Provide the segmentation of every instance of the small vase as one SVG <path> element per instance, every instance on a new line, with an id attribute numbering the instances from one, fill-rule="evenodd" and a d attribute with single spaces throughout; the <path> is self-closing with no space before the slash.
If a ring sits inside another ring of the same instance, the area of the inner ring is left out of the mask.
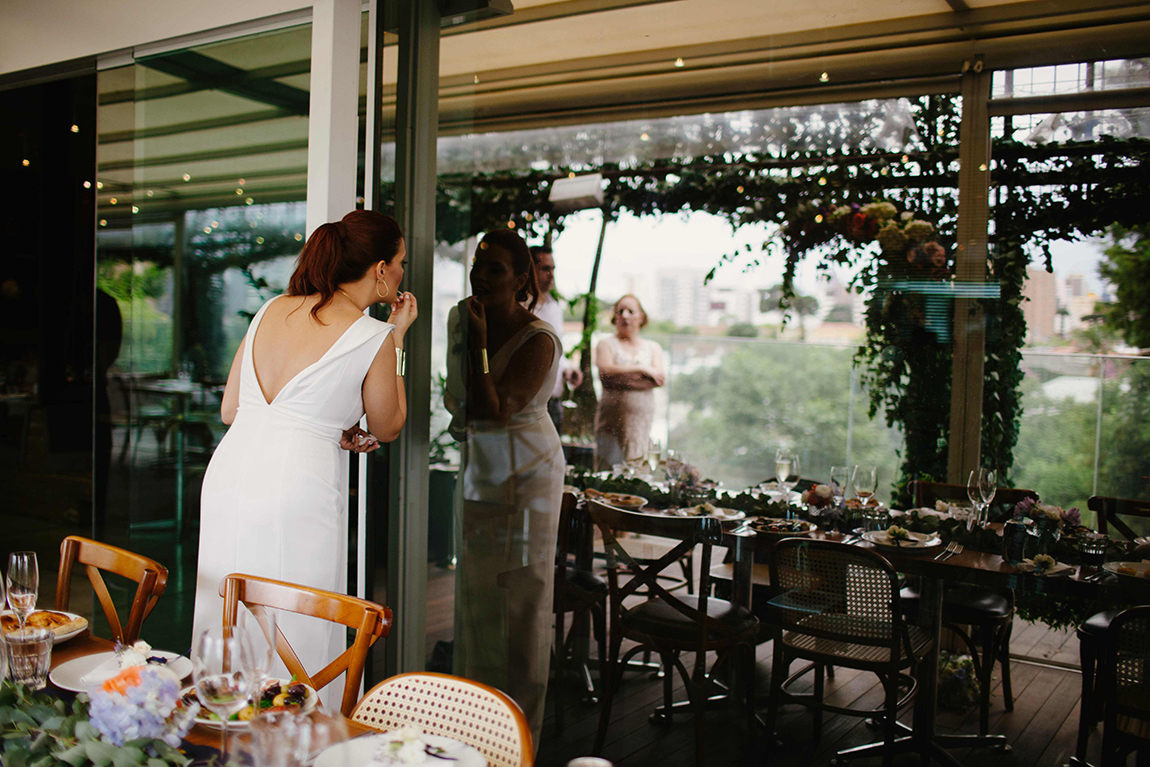
<path id="1" fill-rule="evenodd" d="M 1030 559 L 1043 554 L 1052 555 L 1055 547 L 1061 537 L 1060 526 L 1056 521 L 1043 519 L 1036 521 L 1029 531 L 1030 539 L 1027 546 L 1027 555 Z"/>

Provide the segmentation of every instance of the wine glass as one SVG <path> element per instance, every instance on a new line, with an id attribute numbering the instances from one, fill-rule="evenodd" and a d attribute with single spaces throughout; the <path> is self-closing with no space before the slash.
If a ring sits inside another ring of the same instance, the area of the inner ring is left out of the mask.
<path id="1" fill-rule="evenodd" d="M 995 470 L 984 469 L 980 469 L 979 482 L 979 488 L 982 505 L 980 519 L 980 523 L 984 528 L 989 522 L 989 508 L 996 494 L 997 488 L 997 476 Z"/>
<path id="2" fill-rule="evenodd" d="M 17 617 L 20 629 L 24 628 L 27 617 L 34 611 L 38 595 L 38 565 L 35 551 L 18 551 L 12 553 L 9 558 L 6 583 L 7 587 L 7 601 Z"/>
<path id="3" fill-rule="evenodd" d="M 968 478 L 967 489 L 967 494 L 972 506 L 972 511 L 967 520 L 967 530 L 972 530 L 981 517 L 982 503 L 982 495 L 980 485 L 981 469 L 971 470 Z"/>
<path id="4" fill-rule="evenodd" d="M 261 607 L 262 624 L 253 611 L 242 609 L 238 610 L 237 623 L 251 649 L 251 664 L 250 669 L 254 679 L 253 703 L 258 704 L 258 694 L 270 679 L 276 661 L 277 619 L 275 610 Z"/>
<path id="5" fill-rule="evenodd" d="M 244 709 L 247 705 L 256 683 L 256 674 L 252 673 L 253 662 L 251 645 L 244 632 L 232 627 L 217 626 L 203 632 L 198 638 L 192 653 L 193 675 L 197 697 L 203 705 L 218 716 L 221 722 L 221 761 L 227 764 L 227 724 L 230 716 Z"/>
<path id="6" fill-rule="evenodd" d="M 832 466 L 830 470 L 830 485 L 832 496 L 832 500 L 836 508 L 842 507 L 844 502 L 847 485 L 849 481 L 849 471 L 847 467 L 843 466 Z"/>
<path id="7" fill-rule="evenodd" d="M 853 470 L 852 477 L 852 484 L 855 496 L 865 508 L 874 496 L 877 488 L 877 468 L 872 465 L 856 465 Z"/>
<path id="8" fill-rule="evenodd" d="M 649 469 L 652 474 L 657 471 L 662 461 L 662 448 L 659 440 L 650 440 L 646 456 L 647 464 Z"/>

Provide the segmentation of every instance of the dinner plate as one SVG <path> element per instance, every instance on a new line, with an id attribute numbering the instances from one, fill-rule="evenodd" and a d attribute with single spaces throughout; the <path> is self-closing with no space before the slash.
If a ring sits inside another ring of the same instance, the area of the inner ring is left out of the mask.
<path id="1" fill-rule="evenodd" d="M 939 536 L 908 531 L 909 539 L 896 544 L 888 536 L 886 530 L 882 531 L 867 531 L 863 533 L 863 539 L 880 549 L 892 551 L 900 551 L 906 553 L 917 553 L 927 551 L 941 545 L 941 540 Z"/>
<path id="2" fill-rule="evenodd" d="M 1139 537 L 1134 539 L 1133 544 L 1136 546 L 1140 546 L 1150 544 L 1150 536 L 1143 537 Z"/>
<path id="3" fill-rule="evenodd" d="M 85 617 L 71 612 L 59 610 L 42 611 L 38 610 L 34 612 L 55 612 L 64 615 L 73 620 L 78 620 L 81 622 L 75 627 L 67 630 L 66 632 L 59 634 L 53 631 L 54 636 L 53 640 L 54 644 L 59 644 L 77 636 L 87 629 L 89 624 Z M 13 615 L 12 611 L 6 610 L 0 614 L 5 615 Z"/>
<path id="4" fill-rule="evenodd" d="M 380 743 L 387 739 L 382 735 L 373 735 L 353 739 L 330 747 L 319 754 L 313 763 L 315 767 L 365 767 L 372 763 L 374 754 Z M 488 763 L 484 756 L 473 747 L 445 737 L 426 734 L 421 737 L 428 745 L 444 750 L 438 758 L 429 758 L 426 762 L 456 767 L 486 767 Z"/>
<path id="5" fill-rule="evenodd" d="M 74 692 L 85 692 L 90 687 L 100 684 L 103 680 L 87 683 L 81 681 L 83 677 L 106 662 L 117 657 L 114 651 L 83 656 L 64 662 L 50 672 L 49 677 L 52 683 L 59 688 Z M 176 653 L 153 649 L 148 655 L 166 658 L 168 661 L 164 667 L 176 674 L 177 678 L 184 679 L 192 672 L 192 664 L 189 659 Z M 110 678 L 113 673 L 104 678 Z"/>
<path id="6" fill-rule="evenodd" d="M 1102 565 L 1103 569 L 1108 572 L 1126 578 L 1136 578 L 1150 583 L 1150 562 L 1143 561 L 1141 562 L 1107 562 Z M 1134 575 L 1127 573 L 1119 572 L 1119 567 L 1130 568 L 1136 571 Z"/>
<path id="7" fill-rule="evenodd" d="M 698 506 L 686 507 L 669 509 L 661 513 L 672 516 L 687 517 L 710 516 L 714 517 L 722 521 L 734 521 L 744 519 L 746 516 L 745 512 L 733 509 L 718 507 L 712 507 L 711 512 L 701 512 Z"/>
<path id="8" fill-rule="evenodd" d="M 637 495 L 621 493 L 605 492 L 588 489 L 584 493 L 584 497 L 588 499 L 618 508 L 626 510 L 638 510 L 648 503 L 647 499 Z"/>
<path id="9" fill-rule="evenodd" d="M 808 536 L 818 530 L 818 525 L 805 520 L 787 520 L 779 518 L 759 517 L 750 522 L 750 526 L 757 534 L 780 537 L 801 537 Z M 774 527 L 782 527 L 789 526 L 796 528 L 792 530 L 784 529 L 770 529 Z"/>
<path id="10" fill-rule="evenodd" d="M 318 694 L 315 689 L 305 684 L 307 693 L 303 703 L 295 713 L 301 715 L 306 714 L 314 710 L 318 703 Z M 218 729 L 222 727 L 222 721 L 208 716 L 211 712 L 201 703 L 200 713 L 195 720 L 196 724 Z M 250 721 L 235 719 L 228 719 L 228 729 L 239 728 L 246 728 L 250 725 Z M 195 686 L 189 686 L 181 690 L 180 695 L 181 699 L 190 692 L 195 693 Z M 290 680 L 272 680 L 282 686 L 293 684 Z M 273 681 L 269 681 L 260 688 L 265 690 Z"/>

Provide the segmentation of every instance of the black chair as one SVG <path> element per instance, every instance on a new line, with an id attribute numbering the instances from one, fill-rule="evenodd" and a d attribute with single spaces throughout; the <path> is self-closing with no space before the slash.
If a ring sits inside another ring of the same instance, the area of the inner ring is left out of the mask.
<path id="1" fill-rule="evenodd" d="M 574 652 L 576 642 L 583 637 L 587 621 L 591 621 L 597 646 L 601 669 L 606 660 L 606 605 L 608 593 L 607 583 L 591 571 L 579 568 L 576 563 L 569 561 L 573 536 L 587 532 L 577 525 L 578 501 L 574 494 L 565 492 L 562 501 L 557 542 L 557 555 L 554 591 L 555 635 L 554 659 L 555 663 L 555 678 L 556 730 L 561 733 L 564 729 L 565 709 L 565 686 L 568 661 L 578 660 L 578 670 L 588 687 L 586 698 L 587 702 L 595 703 L 595 692 L 585 658 L 578 658 Z M 567 613 L 573 614 L 569 632 L 565 626 Z M 603 675 L 600 670 L 600 690 Z"/>
<path id="2" fill-rule="evenodd" d="M 1013 701 L 1009 652 L 1014 618 L 1014 594 L 1012 590 L 998 590 L 966 585 L 948 585 L 944 591 L 942 614 L 943 625 L 960 637 L 970 653 L 980 685 L 979 715 L 979 734 L 986 735 L 989 729 L 989 710 L 993 667 L 996 658 L 1001 668 L 1004 706 L 1007 711 L 1013 711 Z M 917 507 L 933 507 L 937 500 L 967 500 L 966 487 L 961 485 L 913 481 L 909 488 Z M 1038 499 L 1037 494 L 1031 490 L 1015 488 L 998 488 L 995 500 L 1011 508 L 1025 498 Z M 920 594 L 915 587 L 907 587 L 902 590 L 903 607 L 909 617 L 917 615 Z M 963 626 L 971 627 L 969 633 Z"/>
<path id="3" fill-rule="evenodd" d="M 884 558 L 871 551 L 839 543 L 792 538 L 778 542 L 770 555 L 770 575 L 777 593 L 771 601 L 771 626 L 775 637 L 767 726 L 768 737 L 774 735 L 778 706 L 793 701 L 814 710 L 813 739 L 816 743 L 821 736 L 823 710 L 863 717 L 879 716 L 883 719 L 884 741 L 881 747 L 884 765 L 890 765 L 898 732 L 910 730 L 897 721 L 898 711 L 910 703 L 918 684 L 905 672 L 915 667 L 932 645 L 928 634 L 902 617 L 898 575 Z M 884 707 L 876 710 L 859 710 L 830 705 L 823 701 L 824 667 L 831 665 L 857 669 L 877 674 L 885 691 Z M 813 669 L 815 687 L 811 695 L 796 695 L 787 688 Z M 838 753 L 839 760 L 871 755 L 871 745 Z M 789 667 L 795 659 L 811 662 L 791 676 Z M 900 695 L 903 684 L 908 690 Z"/>
<path id="4" fill-rule="evenodd" d="M 1099 703 L 1103 702 L 1098 683 L 1105 670 L 1105 659 L 1103 650 L 1113 619 L 1122 611 L 1115 609 L 1107 609 L 1094 614 L 1079 626 L 1076 633 L 1079 641 L 1082 685 L 1079 728 L 1076 746 L 1075 761 L 1084 765 L 1088 743 L 1089 733 L 1101 719 Z M 1132 541 L 1137 535 L 1121 517 L 1126 516 L 1150 518 L 1150 503 L 1137 500 L 1098 496 L 1092 496 L 1088 502 L 1088 508 L 1096 513 L 1099 532 L 1108 532 L 1112 529 Z"/>
<path id="5" fill-rule="evenodd" d="M 1100 681 L 1104 693 L 1106 710 L 1102 749 L 1102 767 L 1117 767 L 1125 764 L 1125 758 L 1130 750 L 1138 749 L 1138 765 L 1150 764 L 1150 661 L 1150 605 L 1144 605 L 1121 612 L 1114 617 L 1106 634 L 1105 665 Z"/>
<path id="6" fill-rule="evenodd" d="M 601 533 L 606 554 L 611 611 L 609 660 L 604 675 L 604 699 L 594 753 L 603 751 L 613 698 L 628 658 L 647 648 L 658 653 L 665 667 L 663 721 L 669 725 L 672 720 L 672 668 L 679 669 L 695 716 L 697 764 L 705 765 L 704 713 L 710 690 L 717 686 L 716 675 L 734 659 L 744 661 L 743 678 L 750 681 L 753 671 L 753 643 L 760 623 L 746 608 L 709 596 L 712 548 L 722 542 L 722 527 L 714 517 L 667 517 L 624 511 L 590 501 L 587 509 Z M 700 546 L 700 581 L 698 595 L 675 595 L 663 587 L 658 578 L 661 571 L 674 565 L 695 546 Z M 679 542 L 654 563 L 638 562 L 627 550 L 628 533 L 657 536 Z M 696 653 L 690 671 L 679 658 L 684 651 Z M 747 695 L 746 712 L 752 727 L 754 722 L 753 695 Z M 638 643 L 620 659 L 621 642 L 625 638 Z M 637 605 L 625 602 L 643 590 L 651 596 Z M 718 655 L 709 672 L 706 667 L 708 652 Z"/>

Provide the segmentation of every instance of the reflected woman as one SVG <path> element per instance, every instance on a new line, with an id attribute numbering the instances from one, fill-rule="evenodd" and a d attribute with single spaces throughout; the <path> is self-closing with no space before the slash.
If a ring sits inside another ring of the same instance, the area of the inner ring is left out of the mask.
<path id="1" fill-rule="evenodd" d="M 246 573 L 345 594 L 347 566 L 348 451 L 368 452 L 397 437 L 407 417 L 401 360 L 405 333 L 417 316 L 415 297 L 397 290 L 404 273 L 405 245 L 397 222 L 381 213 L 357 210 L 335 223 L 323 224 L 310 236 L 301 253 L 286 294 L 269 300 L 255 315 L 233 361 L 222 402 L 222 422 L 231 425 L 208 465 L 203 484 L 194 625 L 197 633 L 222 622 L 223 602 L 218 593 L 221 580 L 229 573 Z M 285 613 L 279 622 L 306 670 L 317 672 L 346 649 L 345 627 Z M 390 322 L 381 322 L 364 314 L 365 308 L 378 303 L 391 304 Z M 370 434 L 356 426 L 365 413 Z"/>
<path id="2" fill-rule="evenodd" d="M 473 295 L 456 305 L 449 318 L 448 382 L 445 403 L 453 416 L 452 431 L 463 443 L 458 543 L 454 672 L 505 691 L 524 709 L 537 744 L 542 722 L 550 656 L 555 546 L 564 472 L 561 443 L 546 407 L 559 372 L 562 344 L 550 325 L 527 310 L 539 299 L 533 260 L 523 239 L 511 230 L 495 230 L 482 237 L 469 274 Z"/>
<path id="3" fill-rule="evenodd" d="M 655 410 L 654 389 L 664 385 L 666 378 L 661 347 L 656 342 L 640 338 L 640 330 L 647 325 L 648 318 L 639 301 L 634 295 L 626 294 L 616 302 L 611 321 L 615 328 L 615 334 L 599 342 L 596 347 L 595 358 L 603 388 L 603 395 L 599 403 L 595 419 L 596 442 L 595 466 L 597 470 L 609 470 L 615 465 L 643 458 L 647 452 Z"/>

